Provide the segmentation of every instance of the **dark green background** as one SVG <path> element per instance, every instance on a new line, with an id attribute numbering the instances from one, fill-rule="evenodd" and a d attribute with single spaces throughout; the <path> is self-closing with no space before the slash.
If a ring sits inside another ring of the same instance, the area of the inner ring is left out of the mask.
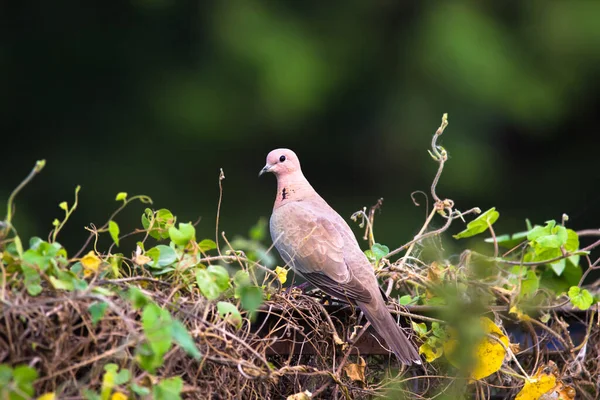
<path id="1" fill-rule="evenodd" d="M 119 191 L 152 196 L 156 207 L 168 207 L 183 221 L 201 218 L 199 238 L 213 235 L 218 193 L 218 171 L 221 166 L 226 175 L 221 227 L 229 235 L 242 234 L 262 216 L 269 216 L 275 189 L 274 177 L 256 179 L 268 151 L 277 147 L 292 147 L 302 159 L 305 174 L 317 189 L 344 217 L 384 196 L 384 208 L 376 223 L 376 240 L 394 247 L 408 241 L 423 224 L 425 209 L 413 207 L 409 194 L 416 190 L 427 190 L 437 167 L 426 151 L 443 112 L 449 112 L 450 125 L 441 141 L 451 156 L 439 187 L 440 196 L 452 198 L 460 209 L 497 207 L 502 215 L 496 227 L 498 233 L 523 228 L 526 216 L 539 223 L 569 213 L 573 228 L 598 228 L 600 197 L 598 131 L 600 44 L 600 1 L 417 2 L 384 0 L 340 1 L 207 1 L 139 0 L 123 1 L 3 2 L 1 6 L 0 83 L 3 176 L 0 182 L 0 199 L 2 203 L 39 158 L 48 159 L 46 170 L 18 196 L 16 225 L 22 235 L 45 235 L 55 217 L 60 217 L 59 201 L 72 201 L 73 188 L 82 185 L 79 209 L 59 239 L 73 249 L 83 242 L 83 226 L 93 222 L 100 226 L 115 207 L 114 196 Z M 137 225 L 143 208 L 136 206 L 117 219 L 125 232 Z"/>

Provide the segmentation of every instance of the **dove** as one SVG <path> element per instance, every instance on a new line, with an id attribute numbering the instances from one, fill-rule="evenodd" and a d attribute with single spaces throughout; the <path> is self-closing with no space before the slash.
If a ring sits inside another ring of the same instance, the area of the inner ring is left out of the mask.
<path id="1" fill-rule="evenodd" d="M 266 158 L 266 164 L 259 174 L 272 173 L 277 177 L 277 193 L 270 221 L 270 232 L 274 245 L 284 262 L 308 282 L 331 296 L 348 302 L 360 308 L 366 318 L 403 364 L 422 364 L 417 350 L 393 318 L 387 307 L 372 266 L 361 249 L 355 236 L 348 224 L 313 188 L 303 174 L 298 157 L 292 150 L 282 148 L 271 151 Z"/>

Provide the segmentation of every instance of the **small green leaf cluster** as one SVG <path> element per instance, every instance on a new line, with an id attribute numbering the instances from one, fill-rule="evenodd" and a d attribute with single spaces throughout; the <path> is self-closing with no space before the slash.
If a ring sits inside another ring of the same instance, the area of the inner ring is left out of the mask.
<path id="1" fill-rule="evenodd" d="M 32 367 L 25 365 L 18 365 L 13 368 L 5 364 L 0 364 L 0 399 L 15 400 L 25 400 L 33 397 L 35 393 L 33 384 L 38 377 L 37 371 Z"/>
<path id="2" fill-rule="evenodd" d="M 586 289 L 582 289 L 576 286 L 572 286 L 568 292 L 568 296 L 572 304 L 582 310 L 587 310 L 594 303 L 594 299 L 590 292 Z"/>
<path id="3" fill-rule="evenodd" d="M 477 217 L 477 218 L 467 224 L 467 228 L 459 233 L 453 236 L 455 239 L 459 239 L 471 237 L 484 232 L 490 228 L 499 218 L 499 212 L 494 209 L 496 208 L 491 208 Z"/>
<path id="4" fill-rule="evenodd" d="M 173 318 L 168 310 L 160 307 L 146 296 L 138 288 L 131 286 L 127 294 L 135 309 L 142 309 L 142 325 L 145 338 L 136 348 L 135 355 L 135 359 L 142 369 L 152 373 L 163 364 L 165 355 L 171 348 L 174 342 L 178 344 L 182 349 L 191 356 L 197 359 L 201 359 L 201 353 L 197 348 L 191 336 L 184 325 L 179 321 Z"/>
<path id="5" fill-rule="evenodd" d="M 24 250 L 20 240 L 13 240 L 1 254 L 1 260 L 5 267 L 6 272 L 14 278 L 9 282 L 16 288 L 22 285 L 31 296 L 37 296 L 42 292 L 43 276 L 47 279 L 52 286 L 58 289 L 71 290 L 77 288 L 82 289 L 86 287 L 85 282 L 78 278 L 76 274 L 66 269 L 69 264 L 66 250 L 57 242 L 47 242 L 37 237 L 32 237 L 29 242 L 29 248 Z"/>
<path id="6" fill-rule="evenodd" d="M 176 377 L 161 379 L 153 385 L 150 380 L 143 383 L 132 381 L 130 370 L 126 369 L 119 370 L 118 364 L 110 363 L 104 366 L 104 373 L 100 393 L 87 389 L 82 392 L 86 400 L 105 400 L 121 398 L 128 398 L 122 392 L 127 390 L 141 397 L 149 396 L 151 393 L 154 400 L 180 400 L 183 387 L 183 382 L 180 377 Z"/>
<path id="7" fill-rule="evenodd" d="M 431 362 L 443 355 L 444 351 L 444 345 L 448 338 L 448 335 L 445 328 L 441 327 L 439 323 L 435 321 L 432 321 L 430 330 L 428 329 L 426 323 L 418 323 L 412 322 L 412 327 L 414 331 L 419 337 L 423 343 L 419 348 L 419 354 L 423 354 L 428 362 Z"/>
<path id="8" fill-rule="evenodd" d="M 563 224 L 559 224 L 554 220 L 546 221 L 545 225 L 532 226 L 527 220 L 527 231 L 495 236 L 491 227 L 500 215 L 493 207 L 468 224 L 466 229 L 453 237 L 459 239 L 469 237 L 485 232 L 489 229 L 493 236 L 484 241 L 512 250 L 508 252 L 520 258 L 498 258 L 490 260 L 500 265 L 508 263 L 513 264 L 505 278 L 507 283 L 503 287 L 507 289 L 516 288 L 516 303 L 529 299 L 534 299 L 541 287 L 552 291 L 558 296 L 567 292 L 572 304 L 578 308 L 585 309 L 589 308 L 594 300 L 588 291 L 579 287 L 583 272 L 579 264 L 581 256 L 589 253 L 579 249 L 579 237 L 575 231 L 564 226 L 568 218 L 564 217 Z"/>
<path id="9" fill-rule="evenodd" d="M 176 218 L 168 209 L 161 209 L 155 212 L 146 209 L 142 217 L 142 223 L 149 234 L 158 239 L 170 239 L 170 246 L 160 244 L 140 254 L 141 264 L 151 269 L 152 274 L 156 276 L 172 273 L 176 274 L 187 282 L 192 282 L 187 272 L 193 272 L 194 281 L 201 294 L 209 300 L 232 298 L 238 299 L 243 309 L 247 311 L 249 316 L 253 317 L 255 312 L 262 303 L 264 295 L 264 288 L 254 283 L 249 271 L 239 270 L 231 277 L 228 267 L 216 264 L 206 266 L 201 261 L 204 253 L 217 249 L 216 243 L 208 238 L 196 243 L 196 232 L 193 224 L 179 223 L 179 228 L 175 228 Z M 265 224 L 260 222 L 250 230 L 254 240 L 245 243 L 256 243 L 265 236 Z M 224 316 L 230 314 L 238 327 L 241 320 L 241 315 L 238 310 L 232 311 L 233 303 L 228 306 L 224 306 L 222 301 L 221 309 L 228 308 L 228 312 L 219 312 Z M 138 242 L 138 247 L 143 250 L 143 243 Z M 235 240 L 232 245 L 236 244 Z"/>
<path id="10" fill-rule="evenodd" d="M 378 243 L 374 243 L 371 248 L 365 251 L 365 254 L 370 262 L 374 263 L 377 268 L 381 259 L 387 256 L 390 252 L 389 247 Z"/>

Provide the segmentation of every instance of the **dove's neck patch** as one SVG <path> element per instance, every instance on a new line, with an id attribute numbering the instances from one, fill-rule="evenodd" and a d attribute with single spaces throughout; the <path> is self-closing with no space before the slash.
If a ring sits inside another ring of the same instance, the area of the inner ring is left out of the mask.
<path id="1" fill-rule="evenodd" d="M 305 178 L 301 173 L 297 173 L 288 175 L 278 176 L 278 185 L 277 194 L 274 206 L 276 208 L 284 204 L 291 202 L 302 201 L 316 193 Z"/>

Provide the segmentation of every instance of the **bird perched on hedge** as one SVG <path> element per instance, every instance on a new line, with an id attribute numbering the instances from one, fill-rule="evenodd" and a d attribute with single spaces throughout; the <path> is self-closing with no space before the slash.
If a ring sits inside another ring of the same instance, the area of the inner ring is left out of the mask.
<path id="1" fill-rule="evenodd" d="M 381 292 L 372 266 L 362 251 L 351 229 L 341 216 L 327 204 L 325 200 L 315 191 L 302 173 L 299 160 L 295 153 L 288 149 L 275 149 L 268 154 L 264 168 L 260 171 L 259 176 L 267 172 L 273 173 L 277 179 L 277 193 L 270 222 L 271 237 L 282 259 L 309 282 L 333 297 L 348 301 L 361 309 L 368 320 L 403 364 L 421 363 L 415 347 L 407 338 L 388 310 Z"/>

